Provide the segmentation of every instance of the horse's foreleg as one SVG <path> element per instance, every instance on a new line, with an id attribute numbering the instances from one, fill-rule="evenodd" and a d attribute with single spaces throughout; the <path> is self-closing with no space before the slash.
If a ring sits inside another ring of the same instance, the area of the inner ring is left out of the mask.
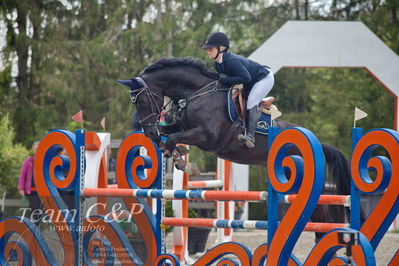
<path id="1" fill-rule="evenodd" d="M 170 158 L 172 156 L 171 152 L 168 149 L 166 145 L 163 141 L 160 141 L 158 145 L 159 145 L 159 147 L 166 158 Z"/>

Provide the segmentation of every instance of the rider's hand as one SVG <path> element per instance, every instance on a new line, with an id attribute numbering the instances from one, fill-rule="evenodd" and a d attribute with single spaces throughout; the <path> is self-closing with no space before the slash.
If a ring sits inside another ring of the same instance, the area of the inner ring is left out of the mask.
<path id="1" fill-rule="evenodd" d="M 219 75 L 219 80 L 218 78 L 219 82 L 224 83 L 225 83 L 225 81 L 228 76 L 222 73 Z"/>

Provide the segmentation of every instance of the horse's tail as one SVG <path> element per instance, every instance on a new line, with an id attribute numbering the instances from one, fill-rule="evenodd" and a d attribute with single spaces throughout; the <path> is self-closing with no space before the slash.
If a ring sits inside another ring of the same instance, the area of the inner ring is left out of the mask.
<path id="1" fill-rule="evenodd" d="M 331 145 L 322 143 L 322 147 L 324 152 L 326 162 L 327 170 L 326 184 L 325 188 L 328 192 L 332 192 L 339 195 L 350 195 L 350 182 L 351 178 L 350 169 L 350 163 L 342 151 Z"/>
<path id="2" fill-rule="evenodd" d="M 331 194 L 344 195 L 350 195 L 351 191 L 350 192 L 351 181 L 350 162 L 342 151 L 335 147 L 327 144 L 322 143 L 322 147 L 324 152 L 326 163 L 327 169 L 327 173 L 325 185 L 325 193 Z M 362 210 L 361 213 L 361 222 L 362 224 L 365 218 Z"/>

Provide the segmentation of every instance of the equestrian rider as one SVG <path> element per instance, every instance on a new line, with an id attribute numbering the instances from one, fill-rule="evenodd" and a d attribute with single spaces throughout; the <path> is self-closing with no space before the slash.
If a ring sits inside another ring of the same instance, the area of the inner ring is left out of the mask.
<path id="1" fill-rule="evenodd" d="M 214 64 L 216 71 L 220 74 L 219 81 L 225 85 L 230 87 L 239 84 L 243 84 L 245 89 L 250 91 L 247 101 L 247 130 L 245 135 L 239 134 L 238 139 L 242 142 L 249 148 L 254 148 L 255 140 L 254 134 L 261 114 L 258 107 L 259 104 L 262 100 L 271 90 L 274 84 L 274 77 L 269 67 L 263 66 L 258 63 L 236 54 L 229 52 L 230 44 L 228 36 L 222 32 L 214 32 L 208 36 L 206 43 L 202 48 L 207 49 L 208 57 L 214 60 Z"/>

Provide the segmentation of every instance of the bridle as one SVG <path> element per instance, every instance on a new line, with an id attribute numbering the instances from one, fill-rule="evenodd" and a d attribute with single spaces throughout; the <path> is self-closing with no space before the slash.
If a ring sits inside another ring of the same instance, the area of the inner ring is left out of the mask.
<path id="1" fill-rule="evenodd" d="M 130 91 L 130 96 L 132 103 L 136 104 L 138 99 L 142 94 L 148 97 L 151 108 L 151 113 L 144 118 L 139 121 L 142 126 L 159 126 L 159 119 L 161 116 L 161 111 L 165 109 L 165 108 L 169 103 L 163 105 L 163 98 L 162 98 L 152 91 L 144 80 L 144 79 L 140 77 L 135 78 L 142 86 L 141 88 Z M 186 107 L 189 102 L 194 99 L 209 93 L 220 91 L 226 91 L 230 89 L 218 89 L 218 80 L 210 82 L 203 86 L 190 96 L 186 99 L 182 99 L 178 101 L 179 108 L 178 110 L 179 112 Z M 154 116 L 158 117 L 154 123 L 143 123 Z M 156 99 L 159 99 L 162 103 L 162 107 L 158 106 Z M 216 84 L 213 88 L 209 90 L 205 90 L 212 84 Z"/>
<path id="2" fill-rule="evenodd" d="M 157 126 L 159 123 L 159 119 L 161 115 L 161 110 L 164 106 L 160 107 L 157 103 L 156 98 L 160 100 L 162 102 L 162 106 L 164 100 L 150 89 L 145 81 L 141 77 L 137 77 L 135 78 L 143 87 L 133 90 L 130 91 L 130 98 L 133 104 L 137 104 L 136 103 L 139 97 L 142 94 L 146 95 L 149 100 L 149 101 L 151 108 L 151 113 L 144 118 L 140 120 L 139 121 L 142 126 Z M 154 116 L 157 116 L 155 123 L 143 123 Z"/>

